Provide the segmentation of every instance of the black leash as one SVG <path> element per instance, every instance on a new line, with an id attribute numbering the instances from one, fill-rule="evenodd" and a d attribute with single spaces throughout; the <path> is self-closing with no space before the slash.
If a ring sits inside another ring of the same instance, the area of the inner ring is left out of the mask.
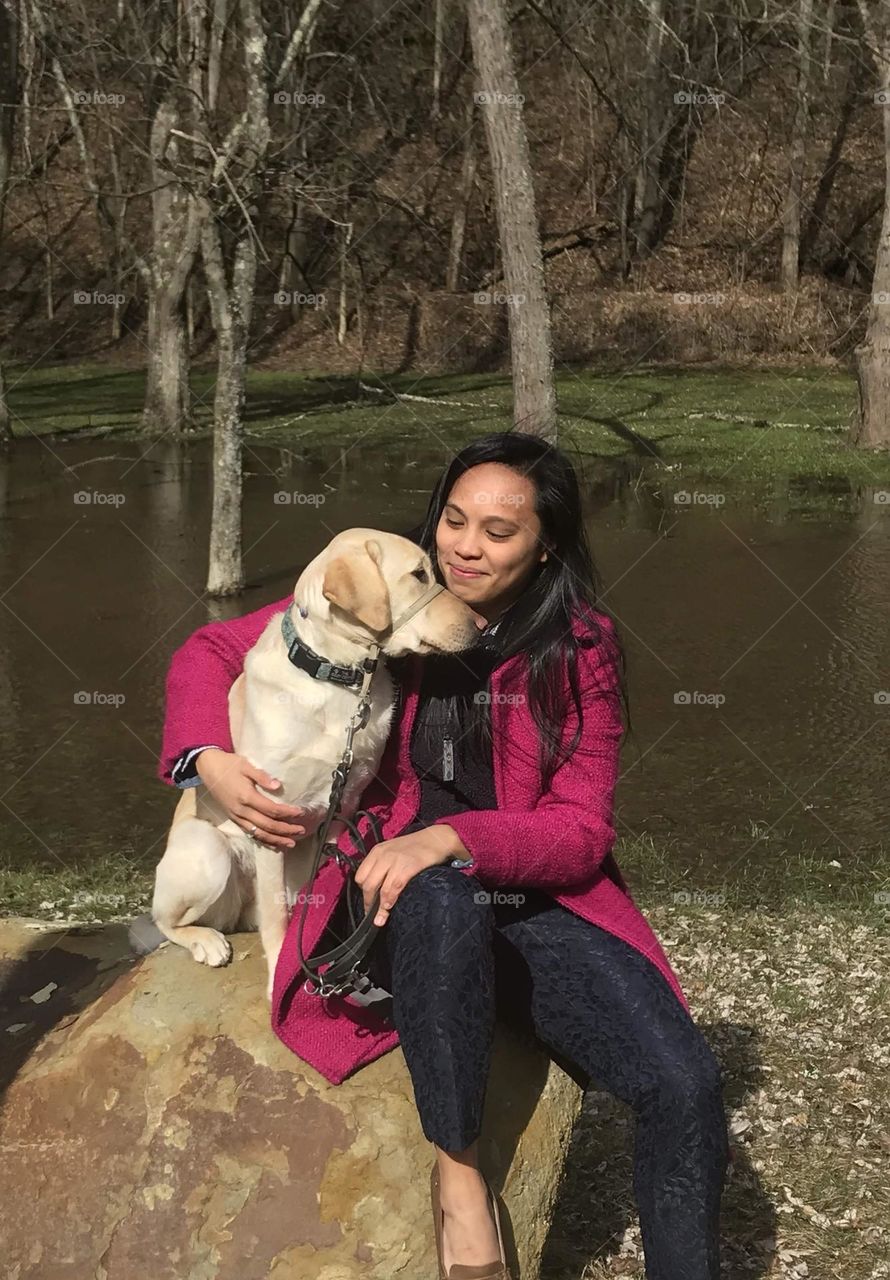
<path id="1" fill-rule="evenodd" d="M 353 877 L 361 860 L 370 851 L 357 823 L 366 817 L 374 845 L 383 839 L 379 820 L 369 810 L 358 810 L 350 819 L 339 812 L 353 758 L 353 736 L 367 724 L 371 711 L 370 686 L 381 647 L 375 642 L 371 646 L 372 654 L 355 671 L 362 675 L 358 704 L 347 726 L 347 741 L 343 756 L 332 772 L 332 785 L 327 812 L 317 831 L 317 845 L 311 873 L 302 889 L 303 903 L 296 935 L 297 958 L 305 976 L 304 987 L 308 993 L 323 997 L 351 992 L 363 993 L 375 985 L 365 969 L 359 967 L 382 927 L 373 923 L 379 905 L 380 893 L 378 889 L 368 912 L 364 912 L 364 898 Z M 332 858 L 348 868 L 346 891 L 351 935 L 331 950 L 307 960 L 302 945 L 305 922 L 313 885 L 324 858 Z M 386 631 L 393 632 L 445 589 L 434 582 Z M 343 823 L 356 850 L 356 857 L 343 853 L 335 843 L 326 841 L 330 827 L 335 818 Z M 300 644 L 299 640 L 285 632 L 291 660 Z M 330 678 L 329 671 L 322 675 L 316 670 L 311 672 L 317 678 Z M 323 974 L 319 971 L 326 965 L 330 965 Z"/>
<path id="2" fill-rule="evenodd" d="M 361 920 L 356 912 L 355 894 L 364 899 L 353 880 L 360 858 L 343 853 L 334 842 L 327 842 L 327 836 L 332 823 L 336 818 L 344 823 L 358 855 L 364 856 L 369 851 L 357 825 L 362 816 L 367 816 L 376 844 L 381 838 L 380 825 L 375 816 L 366 810 L 359 810 L 351 820 L 339 812 L 353 758 L 352 742 L 355 733 L 367 724 L 371 709 L 369 690 L 372 671 L 368 671 L 356 710 L 348 725 L 346 747 L 342 758 L 332 772 L 332 785 L 327 812 L 318 829 L 316 851 L 310 875 L 301 892 L 303 900 L 296 938 L 297 954 L 301 969 L 306 976 L 304 986 L 308 993 L 323 996 L 343 993 L 349 990 L 364 990 L 371 985 L 370 979 L 356 967 L 369 949 L 380 927 L 372 924 L 379 902 L 379 889 L 370 909 Z M 312 889 L 322 862 L 330 857 L 348 868 L 347 895 L 352 934 L 332 950 L 307 960 L 303 948 L 303 934 Z M 320 971 L 325 964 L 332 966 L 323 976 Z"/>

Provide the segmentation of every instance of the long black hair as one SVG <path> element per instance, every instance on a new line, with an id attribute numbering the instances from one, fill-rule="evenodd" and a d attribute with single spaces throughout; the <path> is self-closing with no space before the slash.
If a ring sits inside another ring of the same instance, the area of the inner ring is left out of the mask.
<path id="1" fill-rule="evenodd" d="M 534 509 L 541 523 L 540 542 L 549 550 L 546 560 L 537 564 L 517 602 L 505 611 L 497 636 L 498 664 L 521 651 L 527 658 L 529 707 L 540 734 L 540 761 L 545 791 L 556 769 L 575 751 L 581 737 L 583 717 L 577 667 L 578 649 L 593 647 L 608 639 L 599 622 L 603 615 L 613 623 L 615 640 L 605 646 L 608 675 L 602 695 L 620 698 L 629 725 L 624 652 L 615 619 L 600 601 L 602 587 L 585 531 L 579 485 L 574 467 L 566 452 L 537 436 L 517 431 L 495 432 L 472 442 L 456 454 L 435 485 L 424 521 L 410 535 L 431 556 L 438 581 L 445 583 L 436 555 L 436 531 L 445 505 L 457 480 L 469 469 L 489 462 L 504 465 L 531 480 L 535 492 Z M 491 740 L 491 719 L 484 701 L 456 687 L 452 692 L 438 691 L 443 711 L 457 719 L 464 733 L 477 735 L 474 741 Z M 561 690 L 565 670 L 577 723 L 570 743 L 561 741 L 568 712 Z M 587 634 L 575 637 L 571 619 L 579 613 L 586 623 Z"/>

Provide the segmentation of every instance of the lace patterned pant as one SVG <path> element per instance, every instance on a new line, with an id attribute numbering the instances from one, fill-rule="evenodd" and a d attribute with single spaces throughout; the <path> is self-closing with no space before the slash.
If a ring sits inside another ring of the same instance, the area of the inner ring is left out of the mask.
<path id="1" fill-rule="evenodd" d="M 534 1033 L 555 1060 L 584 1087 L 592 1081 L 628 1104 L 636 1115 L 633 1180 L 649 1280 L 715 1280 L 719 1275 L 719 1208 L 729 1153 L 719 1065 L 706 1041 L 655 965 L 628 943 L 569 911 L 543 892 L 521 887 L 498 895 L 521 894 L 519 905 L 488 897 L 478 879 L 445 864 L 426 869 L 408 881 L 371 951 L 375 972 L 392 997 L 392 1016 L 412 1079 L 424 1136 L 448 1152 L 463 1150 L 479 1136 L 496 1017 Z"/>

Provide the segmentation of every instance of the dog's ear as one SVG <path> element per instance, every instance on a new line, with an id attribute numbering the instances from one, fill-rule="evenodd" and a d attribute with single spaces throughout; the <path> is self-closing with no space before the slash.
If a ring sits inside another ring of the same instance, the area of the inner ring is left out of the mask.
<path id="1" fill-rule="evenodd" d="M 325 570 L 322 588 L 324 597 L 356 618 L 372 631 L 382 631 L 390 625 L 392 619 L 388 592 L 379 566 L 382 558 L 382 550 L 378 541 L 368 539 L 365 544 L 368 560 L 356 554 L 339 556 L 332 560 Z"/>

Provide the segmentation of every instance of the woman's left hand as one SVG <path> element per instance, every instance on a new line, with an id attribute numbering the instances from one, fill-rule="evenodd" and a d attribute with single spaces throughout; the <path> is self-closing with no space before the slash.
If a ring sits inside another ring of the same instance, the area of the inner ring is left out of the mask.
<path id="1" fill-rule="evenodd" d="M 424 868 L 444 863 L 459 855 L 456 846 L 460 843 L 453 829 L 443 823 L 380 842 L 363 858 L 355 875 L 355 882 L 363 891 L 365 911 L 370 909 L 376 890 L 380 888 L 380 902 L 374 920 L 375 925 L 384 925 L 395 902 L 407 883 Z"/>

